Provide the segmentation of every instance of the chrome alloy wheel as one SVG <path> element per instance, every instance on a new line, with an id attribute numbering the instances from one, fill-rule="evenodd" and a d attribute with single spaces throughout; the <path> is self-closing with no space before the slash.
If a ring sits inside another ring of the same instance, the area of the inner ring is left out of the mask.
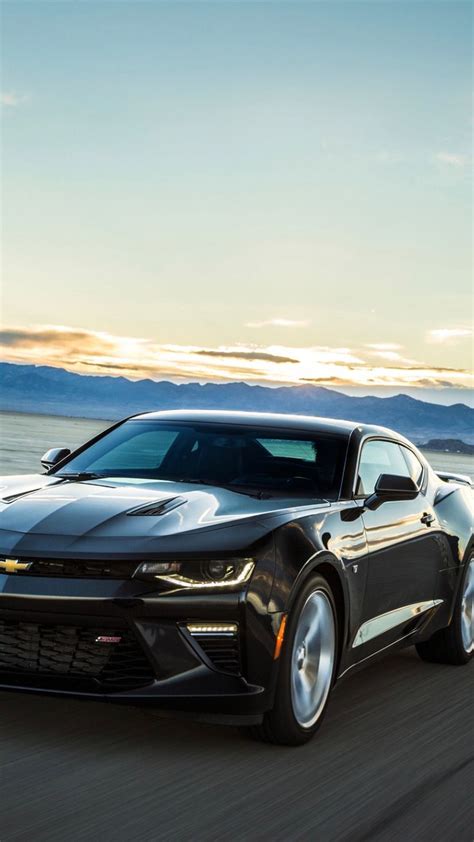
<path id="1" fill-rule="evenodd" d="M 465 579 L 461 607 L 461 626 L 463 646 L 465 650 L 469 655 L 474 649 L 474 559 L 472 559 L 469 564 Z"/>
<path id="2" fill-rule="evenodd" d="M 334 612 L 330 601 L 324 590 L 315 590 L 307 599 L 300 614 L 294 638 L 291 662 L 291 693 L 293 712 L 296 720 L 302 728 L 310 728 L 317 720 L 325 705 L 331 686 L 335 656 L 336 640 Z"/>

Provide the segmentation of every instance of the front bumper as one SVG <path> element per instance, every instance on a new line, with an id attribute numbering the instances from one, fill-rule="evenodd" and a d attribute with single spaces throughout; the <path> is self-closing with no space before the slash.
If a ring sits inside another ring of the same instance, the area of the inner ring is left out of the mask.
<path id="1" fill-rule="evenodd" d="M 272 705 L 274 668 L 273 653 L 278 616 L 269 614 L 247 593 L 190 593 L 182 590 L 161 594 L 144 591 L 144 583 L 131 580 L 75 580 L 0 574 L 0 685 L 2 689 L 72 696 L 140 704 L 151 704 L 161 708 L 233 716 L 259 716 Z M 189 635 L 186 625 L 191 621 L 223 623 L 230 622 L 238 625 L 238 663 L 229 670 L 228 665 L 213 661 L 208 651 Z M 97 637 L 119 639 L 120 643 L 97 643 Z"/>

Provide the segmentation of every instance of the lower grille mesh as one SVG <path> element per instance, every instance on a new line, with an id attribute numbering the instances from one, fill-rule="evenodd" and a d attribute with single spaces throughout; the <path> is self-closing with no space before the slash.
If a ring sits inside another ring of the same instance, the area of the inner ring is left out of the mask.
<path id="1" fill-rule="evenodd" d="M 113 631 L 106 629 L 64 625 L 54 625 L 0 620 L 0 682 L 12 683 L 14 675 L 47 676 L 65 680 L 66 684 L 77 679 L 88 679 L 97 686 L 97 682 L 105 689 L 130 689 L 143 686 L 153 681 L 154 675 L 148 660 L 132 633 L 127 630 Z M 96 642 L 101 637 L 116 637 L 119 642 L 109 643 Z"/>
<path id="2" fill-rule="evenodd" d="M 215 634 L 203 634 L 193 633 L 193 638 L 199 645 L 211 662 L 218 670 L 235 674 L 240 673 L 240 656 L 238 635 L 227 636 Z"/>

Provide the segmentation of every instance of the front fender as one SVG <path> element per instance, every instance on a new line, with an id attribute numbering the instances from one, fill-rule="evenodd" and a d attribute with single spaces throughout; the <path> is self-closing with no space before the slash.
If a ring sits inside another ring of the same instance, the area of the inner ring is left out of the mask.
<path id="1" fill-rule="evenodd" d="M 300 590 L 311 576 L 318 572 L 322 575 L 326 572 L 329 581 L 337 581 L 343 595 L 343 607 L 346 613 L 349 605 L 349 595 L 347 581 L 347 573 L 341 560 L 326 550 L 321 549 L 315 552 L 304 564 L 297 574 L 287 598 L 285 612 L 291 611 L 292 606 Z"/>
<path id="2" fill-rule="evenodd" d="M 344 507 L 338 507 L 328 512 L 298 519 L 282 526 L 275 531 L 275 574 L 268 611 L 283 614 L 289 612 L 300 589 L 310 576 L 318 572 L 326 578 L 334 594 L 338 609 L 340 645 L 345 649 L 350 637 L 350 632 L 359 622 L 362 610 L 367 576 L 367 543 L 361 519 L 348 522 L 342 518 Z"/>

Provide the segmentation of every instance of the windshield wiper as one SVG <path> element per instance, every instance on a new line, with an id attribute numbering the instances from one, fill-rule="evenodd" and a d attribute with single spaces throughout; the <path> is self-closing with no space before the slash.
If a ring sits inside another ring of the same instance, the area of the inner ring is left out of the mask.
<path id="1" fill-rule="evenodd" d="M 226 489 L 245 496 L 253 497 L 258 499 L 262 499 L 266 496 L 266 492 L 257 489 L 252 490 L 239 486 L 219 482 L 212 479 L 196 478 L 184 478 L 186 477 L 172 478 L 166 477 L 166 481 L 177 482 L 187 484 L 191 484 L 206 485 Z"/>
<path id="2" fill-rule="evenodd" d="M 217 487 L 232 491 L 232 492 L 246 496 L 252 497 L 257 499 L 261 499 L 268 498 L 270 495 L 266 492 L 262 490 L 257 489 L 253 490 L 248 489 L 246 486 L 241 486 L 216 482 L 208 482 L 205 484 L 214 485 Z"/>
<path id="3" fill-rule="evenodd" d="M 96 479 L 100 479 L 104 477 L 104 475 L 91 472 L 83 472 L 60 474 L 55 475 L 61 479 L 72 481 L 79 481 L 77 482 L 92 480 Z"/>

